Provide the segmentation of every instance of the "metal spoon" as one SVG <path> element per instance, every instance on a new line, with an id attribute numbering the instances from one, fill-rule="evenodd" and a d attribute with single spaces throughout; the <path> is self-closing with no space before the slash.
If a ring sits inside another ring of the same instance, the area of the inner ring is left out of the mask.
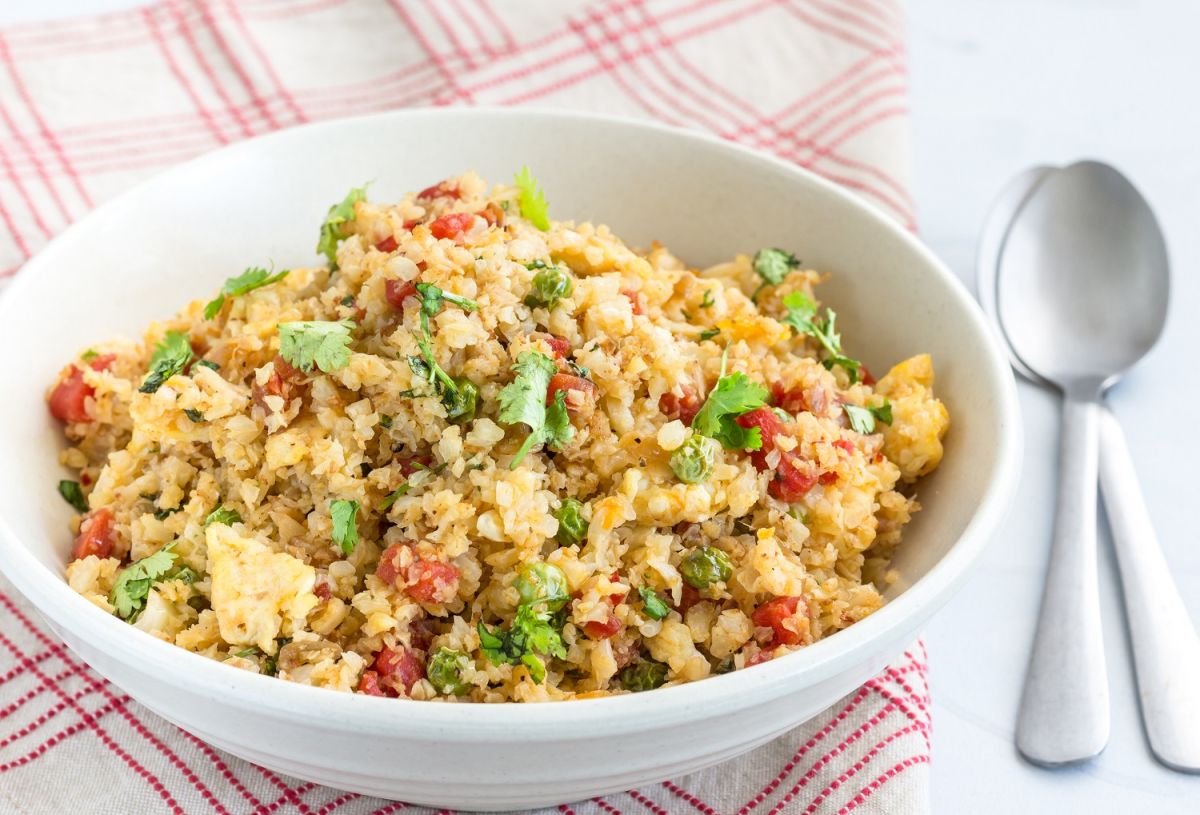
<path id="1" fill-rule="evenodd" d="M 1200 673 L 1200 644 L 1156 538 L 1123 435 L 1113 414 L 1105 407 L 1101 409 L 1100 479 L 1118 560 L 1140 694 L 1143 719 L 1152 751 L 1162 763 L 1181 772 L 1200 772 L 1200 686 L 1194 680 Z M 1040 166 L 1029 169 L 1013 179 L 995 200 L 982 232 L 977 259 L 979 299 L 1009 351 L 1014 368 L 1036 384 L 1050 385 L 1015 354 L 1000 323 L 996 292 L 998 263 L 1010 225 L 1036 187 L 1054 169 Z"/>

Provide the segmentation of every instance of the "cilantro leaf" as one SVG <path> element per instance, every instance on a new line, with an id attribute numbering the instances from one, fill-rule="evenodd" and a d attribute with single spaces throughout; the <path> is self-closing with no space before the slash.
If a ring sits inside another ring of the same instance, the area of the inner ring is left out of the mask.
<path id="1" fill-rule="evenodd" d="M 530 433 L 510 464 L 510 469 L 515 469 L 530 450 L 540 442 L 558 447 L 572 439 L 574 430 L 570 423 L 565 404 L 565 392 L 558 391 L 550 407 L 546 405 L 549 383 L 558 368 L 548 356 L 536 351 L 525 351 L 518 358 L 518 362 L 511 369 L 518 374 L 513 382 L 505 386 L 499 393 L 499 420 L 507 424 L 525 423 L 530 429 Z"/>
<path id="2" fill-rule="evenodd" d="M 481 620 L 477 627 L 480 639 L 482 653 L 493 664 L 524 664 L 528 669 L 534 681 L 539 684 L 545 680 L 544 656 L 566 658 L 566 648 L 560 632 L 553 622 L 554 615 L 543 608 L 538 608 L 542 603 L 523 603 L 518 608 L 511 625 L 507 629 L 501 628 L 489 629 Z"/>
<path id="3" fill-rule="evenodd" d="M 648 617 L 652 619 L 659 620 L 664 619 L 670 612 L 670 608 L 658 595 L 654 589 L 643 586 L 638 588 L 638 592 L 643 601 L 643 613 Z"/>
<path id="4" fill-rule="evenodd" d="M 194 355 L 188 336 L 185 332 L 171 330 L 166 332 L 161 342 L 157 344 L 150 360 L 150 369 L 139 389 L 141 393 L 154 393 L 170 377 L 183 371 L 192 360 Z"/>
<path id="5" fill-rule="evenodd" d="M 520 172 L 515 175 L 514 184 L 520 190 L 519 203 L 520 214 L 532 223 L 537 229 L 544 231 L 549 230 L 548 205 L 543 192 L 538 186 L 528 167 L 524 166 Z"/>
<path id="6" fill-rule="evenodd" d="M 309 321 L 280 323 L 278 327 L 281 339 L 280 354 L 288 363 L 306 373 L 312 372 L 314 365 L 326 374 L 342 368 L 348 364 L 350 353 L 349 344 L 351 340 L 350 332 L 357 326 L 353 320 L 335 321 Z"/>
<path id="7" fill-rule="evenodd" d="M 791 326 L 799 333 L 811 336 L 817 340 L 829 356 L 821 362 L 829 371 L 835 366 L 844 368 L 849 375 L 851 385 L 859 380 L 861 363 L 843 355 L 840 335 L 836 330 L 836 313 L 831 309 L 825 309 L 825 318 L 817 319 L 817 304 L 803 291 L 794 291 L 783 297 L 783 304 L 788 312 L 781 322 Z"/>
<path id="8" fill-rule="evenodd" d="M 61 480 L 58 484 L 58 491 L 65 501 L 81 513 L 87 512 L 89 508 L 87 501 L 82 491 L 81 485 L 77 481 Z"/>
<path id="9" fill-rule="evenodd" d="M 714 305 L 713 289 L 709 288 L 706 288 L 704 294 L 700 307 L 703 308 L 708 308 Z"/>
<path id="10" fill-rule="evenodd" d="M 426 319 L 439 313 L 443 305 L 443 301 L 456 305 L 465 310 L 473 312 L 478 310 L 478 304 L 474 301 L 451 292 L 447 292 L 435 285 L 428 283 L 416 283 L 416 289 L 421 301 L 421 315 Z"/>
<path id="11" fill-rule="evenodd" d="M 871 407 L 870 410 L 877 420 L 889 425 L 891 425 L 893 421 L 892 405 L 886 398 L 882 404 L 875 407 Z"/>
<path id="12" fill-rule="evenodd" d="M 744 428 L 736 423 L 736 418 L 745 413 L 766 405 L 768 394 L 766 387 L 751 380 L 741 371 L 721 377 L 692 421 L 692 428 L 700 434 L 717 440 L 727 449 L 756 450 L 762 448 L 761 432 L 759 428 Z"/>
<path id="13" fill-rule="evenodd" d="M 139 560 L 120 572 L 110 593 L 109 600 L 114 607 L 118 616 L 128 621 L 132 621 L 143 607 L 152 585 L 165 576 L 172 567 L 177 556 L 171 550 L 174 545 L 173 541 L 157 552 Z"/>
<path id="14" fill-rule="evenodd" d="M 422 484 L 426 480 L 441 474 L 447 467 L 448 463 L 442 463 L 432 468 L 423 468 L 409 476 L 406 481 L 384 499 L 379 506 L 379 511 L 386 511 L 394 504 L 396 500 L 406 494 L 412 489 Z"/>
<path id="15" fill-rule="evenodd" d="M 355 217 L 355 204 L 366 200 L 366 184 L 361 187 L 352 188 L 341 202 L 330 207 L 325 220 L 321 227 L 319 240 L 316 251 L 326 256 L 331 269 L 337 269 L 336 249 L 340 241 L 345 237 L 344 225 Z"/>
<path id="16" fill-rule="evenodd" d="M 891 425 L 893 419 L 891 403 L 885 400 L 883 404 L 875 407 L 867 406 L 860 406 L 847 403 L 843 405 L 851 426 L 857 432 L 868 435 L 876 432 L 876 421 Z"/>
<path id="17" fill-rule="evenodd" d="M 703 342 L 714 338 L 720 334 L 721 330 L 718 328 L 712 328 L 701 331 L 699 335 L 699 340 Z"/>
<path id="18" fill-rule="evenodd" d="M 182 412 L 194 423 L 203 423 L 207 421 L 201 412 L 196 409 L 187 408 Z"/>
<path id="19" fill-rule="evenodd" d="M 352 553 L 359 540 L 356 519 L 360 506 L 358 501 L 338 499 L 331 502 L 330 511 L 333 523 L 332 537 L 334 541 L 341 549 L 343 553 L 348 556 Z"/>
<path id="20" fill-rule="evenodd" d="M 242 521 L 240 514 L 235 510 L 223 506 L 219 506 L 206 517 L 203 525 L 206 527 L 211 524 L 216 523 L 220 524 L 231 525 Z"/>
<path id="21" fill-rule="evenodd" d="M 765 248 L 760 250 L 753 256 L 752 267 L 756 274 L 764 281 L 764 285 L 779 285 L 791 270 L 799 267 L 802 263 L 793 254 L 777 248 Z"/>
<path id="22" fill-rule="evenodd" d="M 261 287 L 280 281 L 289 274 L 289 270 L 284 270 L 273 275 L 265 269 L 257 267 L 246 268 L 242 274 L 227 279 L 217 297 L 207 304 L 204 311 L 204 318 L 211 321 L 221 310 L 227 298 L 242 295 Z"/>

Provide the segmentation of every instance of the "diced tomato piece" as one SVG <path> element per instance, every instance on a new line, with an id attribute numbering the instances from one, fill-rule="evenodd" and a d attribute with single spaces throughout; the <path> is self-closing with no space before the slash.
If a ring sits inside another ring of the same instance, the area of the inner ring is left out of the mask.
<path id="1" fill-rule="evenodd" d="M 329 584 L 324 581 L 314 583 L 313 594 L 323 601 L 329 600 L 331 596 L 331 590 Z"/>
<path id="2" fill-rule="evenodd" d="M 400 575 L 402 568 L 400 559 L 404 550 L 411 548 L 407 545 L 402 543 L 389 546 L 382 554 L 376 569 L 376 575 L 386 584 L 396 586 L 396 578 Z"/>
<path id="3" fill-rule="evenodd" d="M 430 224 L 431 235 L 439 239 L 458 239 L 462 234 L 470 229 L 474 221 L 474 215 L 470 213 L 451 213 L 440 216 Z"/>
<path id="4" fill-rule="evenodd" d="M 110 556 L 113 546 L 113 515 L 111 509 L 104 507 L 92 512 L 83 519 L 72 552 L 72 560 L 79 560 L 94 555 L 100 558 L 106 558 Z"/>
<path id="5" fill-rule="evenodd" d="M 503 222 L 504 211 L 498 205 L 493 202 L 489 202 L 484 208 L 477 213 L 481 217 L 491 226 L 495 226 Z"/>
<path id="6" fill-rule="evenodd" d="M 590 638 L 598 640 L 610 638 L 620 631 L 622 624 L 613 612 L 610 611 L 608 618 L 603 621 L 589 621 L 585 623 L 583 627 L 585 632 Z"/>
<path id="7" fill-rule="evenodd" d="M 436 632 L 434 628 L 434 621 L 427 618 L 421 618 L 411 622 L 409 626 L 410 641 L 414 647 L 420 650 L 428 652 Z"/>
<path id="8" fill-rule="evenodd" d="M 774 633 L 772 648 L 778 645 L 799 645 L 803 640 L 803 635 L 797 628 L 799 616 L 806 616 L 808 612 L 807 605 L 798 613 L 804 599 L 794 596 L 785 596 L 775 598 L 759 606 L 752 614 L 752 620 L 755 626 L 763 628 L 771 628 Z"/>
<path id="9" fill-rule="evenodd" d="M 420 454 L 399 458 L 396 460 L 404 477 L 407 477 L 420 470 L 429 468 L 432 464 L 432 457 L 427 454 Z"/>
<path id="10" fill-rule="evenodd" d="M 672 419 L 676 419 L 689 426 L 703 404 L 696 389 L 688 384 L 681 387 L 682 395 L 677 395 L 669 390 L 660 397 L 659 406 L 664 415 Z"/>
<path id="11" fill-rule="evenodd" d="M 362 674 L 358 688 L 359 692 L 367 695 L 383 697 L 387 695 L 379 685 L 379 676 L 377 672 L 372 670 L 367 670 Z"/>
<path id="12" fill-rule="evenodd" d="M 443 180 L 420 191 L 416 197 L 419 200 L 429 200 L 441 197 L 448 197 L 457 200 L 461 198 L 461 192 L 455 187 L 450 186 L 448 181 Z"/>
<path id="13" fill-rule="evenodd" d="M 454 599 L 457 593 L 459 581 L 459 570 L 454 565 L 435 560 L 419 559 L 408 566 L 406 575 L 407 583 L 405 590 L 413 599 L 423 603 L 444 603 Z"/>
<path id="14" fill-rule="evenodd" d="M 876 385 L 876 380 L 867 367 L 867 366 L 860 363 L 859 368 L 859 376 L 863 384 L 870 386 Z"/>
<path id="15" fill-rule="evenodd" d="M 402 310 L 404 306 L 405 301 L 410 297 L 416 296 L 417 292 L 416 286 L 417 280 L 407 281 L 403 281 L 392 279 L 388 279 L 385 284 L 385 297 L 389 304 L 396 310 Z"/>
<path id="16" fill-rule="evenodd" d="M 703 600 L 697 589 L 685 583 L 682 588 L 681 597 L 680 602 L 673 607 L 683 616 L 690 608 Z"/>
<path id="17" fill-rule="evenodd" d="M 615 606 L 622 602 L 625 596 L 625 593 L 613 593 L 608 596 L 609 601 Z M 620 576 L 619 571 L 615 571 L 611 574 L 609 579 L 611 583 L 620 583 Z"/>
<path id="18" fill-rule="evenodd" d="M 855 450 L 853 443 L 848 440 L 840 439 L 832 442 L 832 445 L 842 450 L 851 455 Z"/>
<path id="19" fill-rule="evenodd" d="M 424 218 L 413 218 L 403 222 L 402 227 L 407 230 L 411 231 L 416 226 L 423 222 Z"/>
<path id="20" fill-rule="evenodd" d="M 564 359 L 571 350 L 570 343 L 566 338 L 544 332 L 535 332 L 534 336 L 544 341 L 550 348 L 554 357 L 559 360 Z"/>
<path id="21" fill-rule="evenodd" d="M 378 251 L 387 253 L 394 251 L 398 248 L 398 243 L 394 236 L 390 235 L 375 244 L 375 247 Z"/>
<path id="22" fill-rule="evenodd" d="M 761 650 L 746 660 L 745 667 L 749 667 L 763 663 L 772 659 L 773 655 L 771 650 Z"/>
<path id="23" fill-rule="evenodd" d="M 777 382 L 771 386 L 773 404 L 791 413 L 810 412 L 819 414 L 824 413 L 828 404 L 828 398 L 824 389 L 819 386 L 789 389 L 782 384 Z"/>
<path id="24" fill-rule="evenodd" d="M 51 415 L 63 422 L 87 422 L 92 420 L 86 409 L 86 400 L 94 395 L 94 389 L 85 383 L 83 370 L 73 364 L 66 378 L 59 382 L 51 393 L 48 404 Z M 109 370 L 117 358 L 111 354 L 96 356 L 89 362 L 89 367 L 97 371 Z"/>
<path id="25" fill-rule="evenodd" d="M 402 688 L 405 694 L 409 693 L 416 682 L 425 677 L 425 664 L 415 651 L 401 647 L 393 649 L 385 647 L 377 655 L 372 668 L 378 675 L 380 685 L 386 690 L 390 688 L 398 692 Z"/>
<path id="26" fill-rule="evenodd" d="M 823 485 L 829 485 L 837 482 L 839 478 L 838 474 L 833 471 L 826 471 L 821 473 L 821 474 L 818 478 L 819 483 Z"/>
<path id="27" fill-rule="evenodd" d="M 586 378 L 560 372 L 552 376 L 548 385 L 546 404 L 550 405 L 554 403 L 557 392 L 562 391 L 566 392 L 566 406 L 569 411 L 576 411 L 595 398 L 596 390 L 596 385 Z M 577 397 L 573 394 L 583 394 Z"/>
<path id="28" fill-rule="evenodd" d="M 738 416 L 736 420 L 737 424 L 745 428 L 759 428 L 761 435 L 762 443 L 759 449 L 751 452 L 751 458 L 756 468 L 761 471 L 767 468 L 766 456 L 774 449 L 775 437 L 783 431 L 784 426 L 782 420 L 769 407 L 761 407 Z"/>
<path id="29" fill-rule="evenodd" d="M 295 397 L 299 384 L 303 377 L 303 372 L 292 366 L 281 356 L 277 355 L 273 361 L 273 372 L 265 383 L 260 385 L 256 382 L 252 388 L 253 400 L 265 409 L 269 409 L 266 402 L 266 396 L 277 396 L 282 398 L 285 404 L 291 401 Z"/>
<path id="30" fill-rule="evenodd" d="M 780 464 L 768 485 L 768 492 L 774 497 L 788 503 L 794 503 L 801 498 L 818 483 L 818 477 L 794 465 L 803 461 L 793 450 L 781 454 Z"/>
<path id="31" fill-rule="evenodd" d="M 634 315 L 643 315 L 644 311 L 639 292 L 626 289 L 621 292 L 630 302 L 632 309 Z"/>

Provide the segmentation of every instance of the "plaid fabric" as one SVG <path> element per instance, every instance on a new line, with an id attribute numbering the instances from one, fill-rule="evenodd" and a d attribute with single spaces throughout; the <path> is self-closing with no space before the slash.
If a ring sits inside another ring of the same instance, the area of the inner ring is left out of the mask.
<path id="1" fill-rule="evenodd" d="M 780 155 L 857 191 L 911 227 L 915 216 L 907 186 L 906 72 L 901 13 L 891 0 L 443 0 L 172 0 L 121 14 L 0 29 L 0 278 L 11 275 L 50 238 L 89 209 L 157 170 L 234 141 L 303 122 L 405 106 L 475 104 L 562 106 L 638 116 L 705 130 Z M 88 669 L 48 632 L 21 598 L 0 578 L 0 811 L 19 813 L 296 813 L 300 815 L 425 812 L 424 808 L 370 799 L 287 778 L 217 751 L 148 712 Z M 563 813 L 769 813 L 926 812 L 930 721 L 924 652 L 919 648 L 809 724 L 739 759 L 696 775 L 559 809 Z"/>

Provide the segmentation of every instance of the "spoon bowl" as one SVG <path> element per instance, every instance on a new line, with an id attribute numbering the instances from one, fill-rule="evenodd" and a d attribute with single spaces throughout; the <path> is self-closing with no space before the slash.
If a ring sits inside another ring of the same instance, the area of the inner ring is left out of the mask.
<path id="1" fill-rule="evenodd" d="M 1066 391 L 1079 387 L 1099 393 L 1146 354 L 1159 339 L 1165 323 L 1170 285 L 1165 241 L 1152 210 L 1136 188 L 1117 170 L 1101 162 L 1083 161 L 1039 177 L 1013 222 L 1002 249 L 997 296 L 998 315 L 1015 354 L 1035 373 Z"/>

